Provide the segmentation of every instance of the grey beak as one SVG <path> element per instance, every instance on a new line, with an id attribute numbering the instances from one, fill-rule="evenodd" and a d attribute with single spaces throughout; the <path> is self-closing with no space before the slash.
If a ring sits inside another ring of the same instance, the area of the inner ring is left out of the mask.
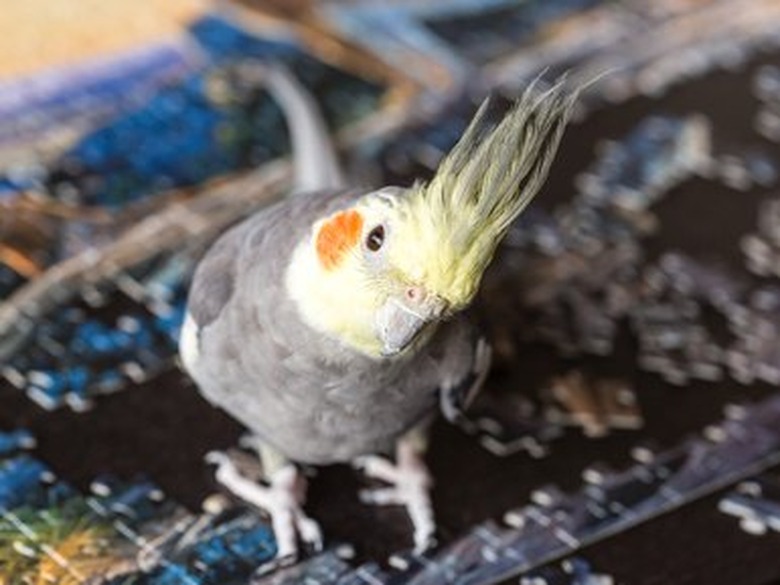
<path id="1" fill-rule="evenodd" d="M 383 345 L 382 355 L 387 357 L 398 354 L 408 347 L 426 325 L 442 315 L 443 303 L 437 299 L 428 298 L 426 302 L 418 303 L 412 306 L 391 296 L 377 314 L 376 324 L 377 334 Z"/>

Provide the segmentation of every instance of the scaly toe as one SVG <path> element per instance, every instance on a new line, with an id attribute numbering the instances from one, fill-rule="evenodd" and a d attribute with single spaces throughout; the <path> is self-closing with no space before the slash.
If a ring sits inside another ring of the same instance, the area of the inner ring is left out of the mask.
<path id="1" fill-rule="evenodd" d="M 321 552 L 323 549 L 323 536 L 319 525 L 315 520 L 303 515 L 299 515 L 296 520 L 297 531 L 302 541 L 314 552 Z"/>
<path id="2" fill-rule="evenodd" d="M 431 478 L 424 464 L 418 458 L 412 458 L 398 466 L 381 457 L 361 457 L 355 464 L 369 477 L 382 480 L 392 485 L 386 487 L 360 490 L 359 497 L 363 503 L 371 505 L 404 505 L 414 529 L 414 542 L 415 552 L 421 552 L 430 549 L 435 543 L 435 521 L 429 492 L 432 484 Z"/>
<path id="3" fill-rule="evenodd" d="M 230 463 L 230 459 L 226 453 L 219 451 L 210 451 L 204 456 L 204 460 L 207 464 L 220 466 L 226 464 Z"/>
<path id="4" fill-rule="evenodd" d="M 363 472 L 367 477 L 381 480 L 391 484 L 397 484 L 400 479 L 399 469 L 390 461 L 384 457 L 376 456 L 363 456 L 354 460 L 352 464 L 354 468 Z"/>
<path id="5" fill-rule="evenodd" d="M 207 462 L 217 464 L 216 479 L 237 497 L 269 513 L 277 546 L 277 563 L 292 562 L 298 558 L 298 537 L 308 546 L 316 550 L 322 549 L 322 533 L 316 522 L 305 515 L 301 507 L 305 487 L 296 468 L 291 465 L 278 470 L 270 479 L 270 485 L 262 485 L 249 480 L 241 474 L 227 455 L 219 452 L 215 452 L 207 454 Z"/>

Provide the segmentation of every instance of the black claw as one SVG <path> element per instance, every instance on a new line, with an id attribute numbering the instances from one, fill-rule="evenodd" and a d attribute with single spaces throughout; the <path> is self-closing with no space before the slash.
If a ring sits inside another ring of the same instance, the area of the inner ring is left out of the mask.
<path id="1" fill-rule="evenodd" d="M 304 545 L 304 549 L 306 556 L 311 555 L 319 553 L 324 549 L 323 543 L 319 542 L 305 542 Z"/>
<path id="2" fill-rule="evenodd" d="M 275 571 L 282 568 L 294 565 L 298 561 L 299 555 L 296 553 L 292 553 L 282 557 L 278 557 L 258 568 L 255 575 L 264 575 Z"/>
<path id="3" fill-rule="evenodd" d="M 267 575 L 285 567 L 291 566 L 297 562 L 298 558 L 298 554 L 291 554 L 283 557 L 279 557 L 260 566 L 255 570 L 250 578 L 248 585 L 253 585 L 262 580 Z"/>
<path id="4" fill-rule="evenodd" d="M 434 534 L 428 538 L 421 548 L 418 554 L 423 554 L 431 552 L 436 549 L 439 545 L 439 540 L 438 536 Z"/>

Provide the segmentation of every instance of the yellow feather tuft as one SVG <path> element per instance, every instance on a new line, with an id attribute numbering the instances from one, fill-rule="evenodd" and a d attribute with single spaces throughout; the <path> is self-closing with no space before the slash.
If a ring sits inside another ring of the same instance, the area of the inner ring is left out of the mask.
<path id="1" fill-rule="evenodd" d="M 415 185 L 402 204 L 403 244 L 395 249 L 396 262 L 406 267 L 410 277 L 447 299 L 454 308 L 462 308 L 472 299 L 497 246 L 511 224 L 538 192 L 545 180 L 579 91 L 567 91 L 562 79 L 540 95 L 533 83 L 500 122 L 492 127 L 486 123 L 488 100 L 483 103 L 461 138 L 440 166 L 430 183 Z M 404 261 L 403 256 L 418 258 L 419 262 Z"/>

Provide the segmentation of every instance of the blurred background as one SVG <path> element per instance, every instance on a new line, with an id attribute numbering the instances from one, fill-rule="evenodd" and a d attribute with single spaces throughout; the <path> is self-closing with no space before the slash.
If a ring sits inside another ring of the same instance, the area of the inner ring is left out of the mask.
<path id="1" fill-rule="evenodd" d="M 757 584 L 779 582 L 780 504 L 780 393 L 780 2 L 776 0 L 229 0 L 28 0 L 4 5 L 0 18 L 0 427 L 0 556 L 0 584 L 33 581 L 138 583 L 339 582 L 494 582 L 512 573 L 533 571 L 524 583 Z M 312 484 L 310 512 L 322 522 L 329 544 L 348 543 L 354 552 L 312 557 L 290 573 L 259 576 L 274 546 L 261 514 L 220 498 L 228 517 L 202 512 L 202 501 L 218 489 L 202 456 L 211 449 L 238 448 L 242 428 L 204 402 L 176 364 L 176 345 L 190 275 L 203 252 L 223 230 L 289 191 L 291 175 L 285 107 L 266 88 L 264 66 L 271 63 L 288 68 L 320 106 L 352 183 L 368 188 L 429 178 L 486 95 L 496 119 L 537 76 L 541 90 L 566 71 L 571 84 L 587 84 L 544 191 L 512 229 L 483 285 L 476 312 L 496 347 L 495 369 L 463 428 L 437 424 L 430 455 L 443 548 L 388 569 L 386 558 L 411 546 L 403 511 L 368 509 L 356 500 L 361 478 L 339 466 L 322 470 Z M 115 508 L 85 509 L 88 495 L 122 503 L 134 545 L 103 531 Z M 139 541 L 163 535 L 161 562 L 134 565 Z M 69 536 L 101 533 L 102 544 L 90 555 L 63 548 Z M 183 519 L 209 527 L 173 546 L 169 531 Z M 226 551 L 227 534 L 240 534 L 246 548 Z"/>

